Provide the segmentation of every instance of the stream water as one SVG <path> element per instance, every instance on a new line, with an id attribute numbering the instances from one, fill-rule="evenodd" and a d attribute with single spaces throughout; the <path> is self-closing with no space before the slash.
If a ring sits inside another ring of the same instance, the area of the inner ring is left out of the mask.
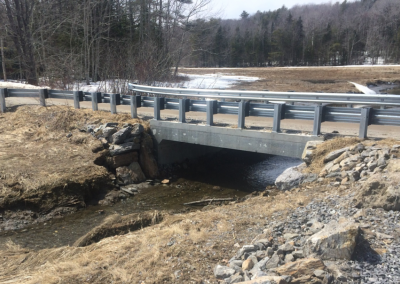
<path id="1" fill-rule="evenodd" d="M 156 185 L 143 190 L 133 197 L 128 198 L 112 206 L 91 206 L 76 213 L 59 218 L 54 218 L 49 221 L 28 226 L 20 230 L 0 232 L 0 249 L 6 249 L 7 241 L 11 241 L 23 247 L 34 249 L 39 249 L 71 245 L 80 237 L 99 224 L 108 216 L 114 214 L 124 215 L 151 210 L 166 210 L 172 213 L 177 212 L 183 212 L 199 209 L 183 205 L 188 202 L 211 198 L 243 197 L 251 192 L 263 190 L 268 185 L 272 184 L 278 175 L 288 168 L 300 164 L 302 160 L 291 158 L 228 150 L 223 150 L 217 154 L 199 161 L 185 169 L 175 172 L 169 185 Z"/>

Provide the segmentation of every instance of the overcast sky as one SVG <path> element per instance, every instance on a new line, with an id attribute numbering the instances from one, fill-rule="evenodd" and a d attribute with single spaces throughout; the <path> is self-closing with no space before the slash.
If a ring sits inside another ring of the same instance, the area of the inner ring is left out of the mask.
<path id="1" fill-rule="evenodd" d="M 211 0 L 213 4 L 213 12 L 222 11 L 218 17 L 225 19 L 231 19 L 240 18 L 240 14 L 244 10 L 250 14 L 253 14 L 258 11 L 264 12 L 262 11 L 276 10 L 284 5 L 288 8 L 290 8 L 297 4 L 308 4 L 313 3 L 317 4 L 324 3 L 335 3 L 339 0 Z M 338 1 L 342 3 L 342 0 Z"/>

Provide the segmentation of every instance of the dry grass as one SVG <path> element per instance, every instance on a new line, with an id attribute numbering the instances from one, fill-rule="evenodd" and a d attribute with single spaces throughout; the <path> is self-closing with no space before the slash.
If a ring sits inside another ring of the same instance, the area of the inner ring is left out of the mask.
<path id="1" fill-rule="evenodd" d="M 88 194 L 84 190 L 105 184 L 109 174 L 105 168 L 95 165 L 93 161 L 97 158 L 98 154 L 93 153 L 92 149 L 101 145 L 99 141 L 86 133 L 82 133 L 80 129 L 86 129 L 87 125 L 99 125 L 106 122 L 131 123 L 143 122 L 137 119 L 133 119 L 127 114 L 112 115 L 108 112 L 94 112 L 90 110 L 76 110 L 70 107 L 62 106 L 41 107 L 37 106 L 24 106 L 16 108 L 13 112 L 8 112 L 0 115 L 0 209 L 25 204 L 39 203 L 36 207 L 52 208 L 51 199 L 41 199 L 48 192 L 62 191 L 67 188 L 78 196 Z M 58 200 L 66 206 L 83 202 L 72 197 L 67 200 Z M 69 133 L 73 135 L 69 138 L 65 135 Z M 148 123 L 144 123 L 145 127 L 149 128 Z M 49 195 L 57 198 L 53 193 Z"/>
<path id="2" fill-rule="evenodd" d="M 216 68 L 180 68 L 180 72 L 188 74 L 220 74 L 241 76 L 258 77 L 259 81 L 248 83 L 243 83 L 239 86 L 234 89 L 242 88 L 248 90 L 262 90 L 266 89 L 272 91 L 289 91 L 293 90 L 299 92 L 359 92 L 352 84 L 348 83 L 350 81 L 365 85 L 379 81 L 388 82 L 396 82 L 400 81 L 399 74 L 400 70 L 399 66 L 383 67 L 354 67 L 350 68 L 336 67 L 311 67 L 289 68 L 280 67 L 268 68 L 226 68 L 222 69 Z"/>
<path id="3" fill-rule="evenodd" d="M 361 142 L 366 146 L 370 146 L 374 145 L 391 147 L 396 144 L 400 144 L 400 141 L 390 138 L 378 141 L 370 140 L 366 140 L 364 141 L 358 138 L 354 137 L 348 138 L 342 137 L 338 137 L 331 140 L 328 140 L 323 143 L 319 144 L 314 152 L 312 163 L 303 171 L 310 173 L 319 173 L 325 165 L 323 161 L 325 156 L 331 152 L 342 148 L 354 145 Z"/>
<path id="4" fill-rule="evenodd" d="M 265 218 L 272 220 L 274 212 L 280 212 L 283 219 L 288 210 L 307 203 L 317 194 L 315 190 L 299 189 L 292 192 L 279 193 L 274 196 L 266 197 L 256 196 L 242 203 L 233 204 L 220 207 L 207 211 L 168 216 L 159 224 L 121 236 L 110 237 L 90 246 L 82 248 L 68 247 L 35 251 L 22 250 L 11 245 L 7 251 L 0 251 L 0 257 L 3 261 L 0 265 L 0 283 L 6 283 L 11 280 L 17 283 L 176 283 L 199 283 L 203 280 L 208 280 L 212 283 L 217 283 L 213 276 L 212 268 L 218 263 L 223 263 L 224 259 L 232 255 L 235 243 L 246 244 L 258 238 L 268 237 L 258 233 L 265 225 Z M 180 277 L 176 278 L 174 273 L 179 270 Z"/>

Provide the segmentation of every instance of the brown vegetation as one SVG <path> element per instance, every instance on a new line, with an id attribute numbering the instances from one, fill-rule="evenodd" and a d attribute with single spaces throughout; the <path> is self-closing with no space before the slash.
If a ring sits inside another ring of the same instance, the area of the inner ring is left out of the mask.
<path id="1" fill-rule="evenodd" d="M 255 90 L 259 91 L 263 90 L 276 91 L 317 92 L 359 92 L 349 81 L 358 83 L 363 85 L 372 84 L 380 82 L 396 82 L 400 81 L 400 66 L 380 67 L 375 66 L 373 67 L 309 67 L 287 68 L 282 67 L 266 68 L 226 68 L 222 69 L 216 68 L 181 68 L 180 71 L 186 74 L 217 74 L 219 73 L 227 75 L 258 77 L 261 80 L 255 82 L 243 83 L 234 89 L 242 88 L 248 90 Z"/>
<path id="2" fill-rule="evenodd" d="M 94 112 L 87 110 L 75 110 L 69 107 L 59 106 L 44 108 L 36 106 L 24 106 L 17 109 L 13 112 L 8 112 L 0 115 L 0 210 L 13 209 L 29 209 L 38 212 L 46 213 L 58 206 L 85 206 L 85 202 L 99 192 L 110 186 L 109 172 L 104 168 L 93 163 L 99 155 L 94 150 L 102 144 L 90 135 L 81 131 L 86 129 L 87 125 L 106 122 L 137 122 L 126 115 L 113 116 L 107 112 Z"/>

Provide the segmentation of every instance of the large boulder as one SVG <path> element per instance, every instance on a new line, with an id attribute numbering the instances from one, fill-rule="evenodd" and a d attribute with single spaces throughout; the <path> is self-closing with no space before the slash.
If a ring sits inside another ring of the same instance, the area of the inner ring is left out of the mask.
<path id="1" fill-rule="evenodd" d="M 127 167 L 120 167 L 116 169 L 116 175 L 118 179 L 126 185 L 131 184 L 138 183 L 142 182 L 146 180 L 146 177 L 143 172 L 138 162 L 133 162 Z"/>
<path id="2" fill-rule="evenodd" d="M 297 278 L 303 276 L 313 275 L 314 270 L 324 270 L 325 266 L 323 262 L 319 259 L 315 258 L 307 258 L 305 259 L 300 259 L 294 262 L 291 262 L 281 266 L 275 269 L 276 272 L 281 275 L 289 275 L 295 278 Z"/>
<path id="3" fill-rule="evenodd" d="M 382 208 L 388 211 L 391 210 L 400 210 L 400 189 L 398 185 L 390 184 L 385 181 L 381 174 L 376 174 L 372 176 L 363 184 L 359 193 L 356 197 L 357 202 L 355 207 L 362 208 L 370 207 L 373 208 Z"/>
<path id="4" fill-rule="evenodd" d="M 115 169 L 119 167 L 128 166 L 133 162 L 138 162 L 138 153 L 136 152 L 129 152 L 124 154 L 108 157 L 106 157 L 106 162 L 109 167 Z"/>
<path id="5" fill-rule="evenodd" d="M 338 221 L 332 221 L 325 226 L 324 229 L 313 235 L 306 241 L 303 250 L 306 256 L 316 256 L 323 260 L 335 260 L 339 259 L 350 260 L 355 248 L 357 239 L 360 231 L 359 226 L 353 219 L 345 219 L 343 218 Z"/>
<path id="6" fill-rule="evenodd" d="M 120 144 L 124 143 L 125 139 L 126 139 L 130 136 L 132 128 L 130 127 L 125 127 L 127 128 L 123 128 L 118 131 L 111 136 L 111 140 L 113 144 Z"/>
<path id="7" fill-rule="evenodd" d="M 109 152 L 111 156 L 121 155 L 136 150 L 140 149 L 140 144 L 137 144 L 133 142 L 129 142 L 119 145 L 112 145 Z"/>
<path id="8" fill-rule="evenodd" d="M 300 166 L 293 167 L 286 169 L 280 176 L 279 175 L 275 181 L 275 185 L 281 190 L 289 190 L 300 185 L 302 181 L 308 176 L 300 171 L 305 167 L 305 164 L 301 164 Z"/>

